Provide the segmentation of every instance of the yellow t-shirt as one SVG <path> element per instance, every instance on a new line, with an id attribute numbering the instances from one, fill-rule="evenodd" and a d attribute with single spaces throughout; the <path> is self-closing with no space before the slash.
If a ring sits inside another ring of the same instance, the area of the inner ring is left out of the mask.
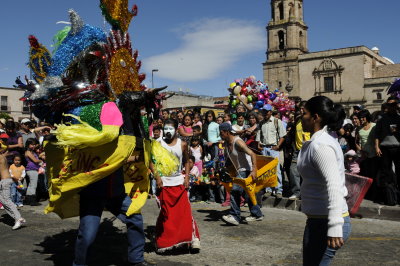
<path id="1" fill-rule="evenodd" d="M 304 132 L 302 126 L 301 120 L 299 120 L 296 125 L 295 143 L 296 150 L 300 150 L 302 148 L 303 142 L 310 140 L 310 133 L 308 132 Z"/>
<path id="2" fill-rule="evenodd" d="M 21 165 L 21 166 L 18 167 L 13 164 L 8 168 L 10 169 L 10 173 L 11 173 L 13 177 L 20 179 L 21 179 L 22 175 L 22 174 L 25 170 L 25 167 Z"/>

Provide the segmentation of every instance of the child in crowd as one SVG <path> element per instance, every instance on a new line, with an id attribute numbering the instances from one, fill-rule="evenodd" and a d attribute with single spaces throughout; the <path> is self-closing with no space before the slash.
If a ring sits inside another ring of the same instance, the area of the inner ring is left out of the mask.
<path id="1" fill-rule="evenodd" d="M 154 140 L 158 140 L 161 136 L 162 131 L 160 126 L 158 125 L 154 127 L 153 128 L 153 138 Z"/>
<path id="2" fill-rule="evenodd" d="M 10 166 L 9 170 L 11 177 L 15 180 L 11 187 L 11 198 L 13 202 L 14 203 L 19 207 L 23 207 L 23 198 L 22 200 L 23 194 L 23 187 L 24 182 L 26 185 L 25 176 L 26 176 L 25 167 L 20 163 L 22 163 L 22 159 L 20 155 L 15 155 L 13 160 L 13 164 Z"/>
<path id="3" fill-rule="evenodd" d="M 39 156 L 36 152 L 37 147 L 39 144 L 38 140 L 34 138 L 28 138 L 26 142 L 26 148 L 25 157 L 27 162 L 26 169 L 26 173 L 29 178 L 29 184 L 27 189 L 26 198 L 26 202 L 32 206 L 36 206 L 41 205 L 36 202 L 36 189 L 37 189 L 39 173 L 38 174 L 39 169 L 43 163 Z"/>
<path id="4" fill-rule="evenodd" d="M 194 164 L 197 168 L 200 174 L 201 172 L 202 174 L 203 164 L 202 158 L 203 150 L 200 144 L 200 137 L 196 136 L 193 136 L 190 145 L 190 153 L 193 157 L 195 160 L 194 159 Z"/>
<path id="5" fill-rule="evenodd" d="M 224 122 L 226 122 L 230 124 L 231 124 L 232 117 L 231 114 L 227 113 L 225 113 L 224 116 Z"/>
<path id="6" fill-rule="evenodd" d="M 354 150 L 350 150 L 344 154 L 346 172 L 353 174 L 358 174 L 360 173 L 360 169 L 358 156 L 356 152 Z"/>
<path id="7" fill-rule="evenodd" d="M 197 113 L 194 114 L 193 123 L 193 127 L 195 126 L 199 126 L 201 131 L 202 124 L 201 117 L 200 113 L 195 112 Z"/>
<path id="8" fill-rule="evenodd" d="M 15 221 L 15 223 L 12 229 L 15 230 L 21 227 L 23 223 L 26 223 L 25 219 L 21 217 L 21 215 L 18 210 L 16 205 L 12 202 L 11 198 L 11 194 L 10 190 L 13 183 L 19 180 L 16 178 L 11 178 L 8 168 L 7 162 L 5 157 L 1 155 L 0 160 L 0 172 L 1 176 L 0 187 L 0 201 L 6 211 Z"/>
<path id="9" fill-rule="evenodd" d="M 200 136 L 202 133 L 201 127 L 198 125 L 196 125 L 192 127 L 193 136 Z"/>

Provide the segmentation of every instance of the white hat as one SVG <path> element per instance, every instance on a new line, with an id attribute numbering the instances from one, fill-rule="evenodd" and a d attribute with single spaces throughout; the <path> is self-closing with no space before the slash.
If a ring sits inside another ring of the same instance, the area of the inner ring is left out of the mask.
<path id="1" fill-rule="evenodd" d="M 22 119 L 20 123 L 23 124 L 32 122 L 27 118 L 23 118 L 25 119 Z"/>
<path id="2" fill-rule="evenodd" d="M 355 151 L 354 150 L 350 150 L 344 154 L 344 157 L 350 157 L 348 156 L 354 157 L 358 156 L 357 155 Z"/>

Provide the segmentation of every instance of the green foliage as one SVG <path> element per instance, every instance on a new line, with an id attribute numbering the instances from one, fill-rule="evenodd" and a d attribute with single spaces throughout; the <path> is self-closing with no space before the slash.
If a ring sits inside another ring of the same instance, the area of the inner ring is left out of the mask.
<path id="1" fill-rule="evenodd" d="M 3 112 L 0 112 L 0 120 L 2 118 L 6 119 L 6 120 L 11 118 L 12 117 L 8 114 Z"/>

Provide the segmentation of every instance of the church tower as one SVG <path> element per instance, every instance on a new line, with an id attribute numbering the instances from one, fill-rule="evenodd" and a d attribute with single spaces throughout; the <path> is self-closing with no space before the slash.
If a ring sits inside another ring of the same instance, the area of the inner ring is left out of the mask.
<path id="1" fill-rule="evenodd" d="M 307 27 L 303 19 L 303 0 L 271 0 L 271 19 L 267 27 L 268 42 L 267 55 L 267 61 L 263 64 L 264 72 L 264 81 L 269 84 L 270 89 L 278 88 L 282 91 L 286 91 L 297 96 L 295 92 L 298 91 L 299 78 L 298 69 L 298 56 L 308 52 L 307 41 Z"/>

